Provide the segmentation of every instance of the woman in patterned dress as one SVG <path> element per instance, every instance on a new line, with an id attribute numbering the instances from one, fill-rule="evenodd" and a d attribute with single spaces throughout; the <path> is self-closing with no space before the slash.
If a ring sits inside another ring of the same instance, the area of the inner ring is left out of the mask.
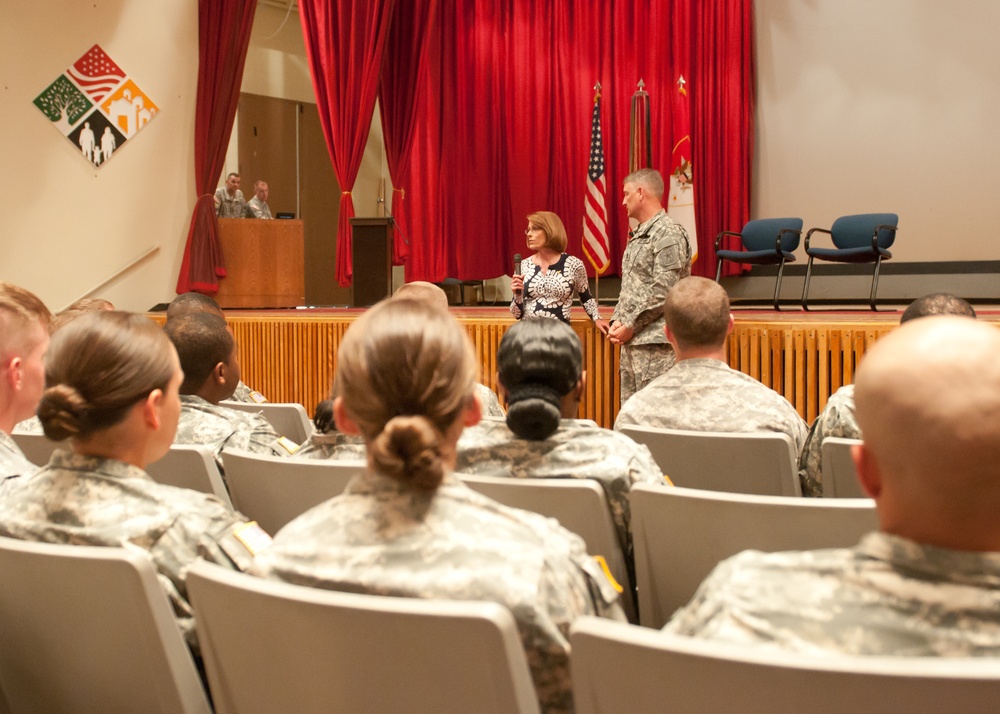
<path id="1" fill-rule="evenodd" d="M 602 334 L 607 334 L 608 322 L 600 317 L 598 304 L 590 292 L 585 268 L 581 260 L 564 252 L 567 245 L 567 235 L 561 219 L 554 212 L 542 211 L 528 215 L 526 246 L 536 252 L 521 262 L 520 269 L 521 274 L 513 276 L 511 286 L 514 295 L 509 309 L 516 319 L 553 318 L 569 323 L 574 294 L 578 294 L 585 310 Z"/>

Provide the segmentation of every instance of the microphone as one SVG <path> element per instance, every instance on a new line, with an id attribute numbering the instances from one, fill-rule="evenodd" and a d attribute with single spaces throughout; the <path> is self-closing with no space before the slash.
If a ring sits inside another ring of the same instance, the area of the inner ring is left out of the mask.
<path id="1" fill-rule="evenodd" d="M 514 256 L 514 270 L 513 275 L 518 276 L 522 275 L 521 266 L 522 257 L 520 253 L 516 253 Z M 514 294 L 520 295 L 522 291 L 517 289 Z"/>

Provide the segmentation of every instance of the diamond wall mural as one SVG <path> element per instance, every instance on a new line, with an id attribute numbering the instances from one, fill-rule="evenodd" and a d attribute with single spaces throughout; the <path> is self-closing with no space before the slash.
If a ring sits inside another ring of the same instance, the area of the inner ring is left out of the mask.
<path id="1" fill-rule="evenodd" d="M 82 157 L 97 166 L 102 166 L 146 125 L 160 110 L 152 100 L 98 45 L 94 45 L 34 99 L 34 103 L 58 131 L 68 138 L 80 152 Z"/>

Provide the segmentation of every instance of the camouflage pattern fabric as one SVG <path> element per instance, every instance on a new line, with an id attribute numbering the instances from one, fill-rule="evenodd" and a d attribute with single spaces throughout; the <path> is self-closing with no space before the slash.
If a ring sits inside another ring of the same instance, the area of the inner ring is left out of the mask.
<path id="1" fill-rule="evenodd" d="M 37 416 L 33 416 L 14 425 L 13 433 L 43 434 L 44 432 L 40 420 Z"/>
<path id="2" fill-rule="evenodd" d="M 628 353 L 637 346 L 654 344 L 664 346 L 669 351 L 664 331 L 665 322 L 662 310 L 666 295 L 670 288 L 681 279 L 690 275 L 691 253 L 685 228 L 661 211 L 638 226 L 629 240 L 623 256 L 621 273 L 622 277 L 619 300 L 611 319 L 612 323 L 621 323 L 633 330 L 635 334 L 621 349 L 621 404 L 625 403 L 629 397 L 661 372 L 645 377 L 643 372 L 637 379 L 632 372 L 634 361 Z M 669 369 L 669 362 L 647 362 L 646 365 L 666 365 L 664 369 Z"/>
<path id="3" fill-rule="evenodd" d="M 229 399 L 236 402 L 245 403 L 258 404 L 267 402 L 267 399 L 259 392 L 252 389 L 240 380 L 233 395 Z"/>
<path id="4" fill-rule="evenodd" d="M 482 384 L 476 383 L 474 386 L 476 394 L 479 396 L 482 410 L 483 417 L 505 417 L 505 412 L 500 403 L 496 394 L 488 387 Z"/>
<path id="5" fill-rule="evenodd" d="M 632 395 L 648 386 L 653 380 L 667 372 L 675 364 L 676 358 L 673 348 L 668 344 L 656 344 L 634 345 L 628 343 L 622 346 L 620 354 L 620 404 L 625 404 Z"/>
<path id="6" fill-rule="evenodd" d="M 246 202 L 243 194 L 241 190 L 237 189 L 234 197 L 230 197 L 225 187 L 220 187 L 215 194 L 215 204 L 218 218 L 244 218 L 246 213 Z"/>
<path id="7" fill-rule="evenodd" d="M 188 568 L 198 556 L 232 569 L 249 567 L 252 554 L 236 535 L 245 524 L 245 517 L 234 512 L 213 496 L 155 482 L 141 469 L 123 462 L 56 450 L 48 464 L 29 479 L 22 479 L 0 499 L 0 535 L 24 540 L 56 543 L 137 548 L 148 553 L 157 571 L 160 584 L 169 599 L 179 626 L 192 649 L 197 651 L 193 615 L 187 596 L 185 577 Z"/>
<path id="8" fill-rule="evenodd" d="M 212 445 L 218 465 L 222 468 L 221 451 L 226 448 L 268 455 L 287 456 L 289 452 L 276 443 L 279 437 L 267 420 L 260 414 L 239 411 L 212 404 L 197 395 L 181 395 L 181 412 L 174 443 Z"/>
<path id="9" fill-rule="evenodd" d="M 598 303 L 589 290 L 589 282 L 584 264 L 579 258 L 563 253 L 559 261 L 549 266 L 545 274 L 529 257 L 521 260 L 521 270 L 524 277 L 523 293 L 512 298 L 510 310 L 515 319 L 554 318 L 569 323 L 575 293 L 579 295 L 582 306 L 589 317 L 595 321 L 600 319 Z"/>
<path id="10" fill-rule="evenodd" d="M 509 608 L 517 622 L 542 708 L 547 712 L 573 712 L 568 639 L 569 626 L 579 615 L 594 614 L 624 621 L 615 590 L 585 551 L 582 540 L 551 519 L 500 505 L 468 488 L 449 475 L 436 492 L 416 491 L 392 479 L 368 471 L 352 480 L 344 494 L 322 503 L 284 526 L 273 545 L 256 558 L 250 572 L 262 577 L 321 588 L 393 596 L 497 602 Z"/>
<path id="11" fill-rule="evenodd" d="M 349 461 L 367 461 L 366 448 L 362 437 L 335 432 L 325 433 L 314 432 L 300 447 L 294 454 L 295 458 L 326 459 Z"/>
<path id="12" fill-rule="evenodd" d="M 857 655 L 926 656 L 945 657 L 1000 656 L 1000 553 L 955 551 L 927 546 L 884 533 L 871 533 L 854 548 L 765 554 L 749 550 L 719 564 L 692 599 L 663 629 L 677 634 L 735 643 L 764 644 L 772 648 L 811 654 L 836 653 Z"/>
<path id="13" fill-rule="evenodd" d="M 590 479 L 597 481 L 605 492 L 618 535 L 623 554 L 631 561 L 632 547 L 630 520 L 629 489 L 637 482 L 665 485 L 660 469 L 646 446 L 637 444 L 625 435 L 606 429 L 575 425 L 571 420 L 564 420 L 556 431 L 547 440 L 535 441 L 518 438 L 504 422 L 484 421 L 462 433 L 458 446 L 456 471 L 461 473 L 520 478 L 567 478 Z"/>
<path id="14" fill-rule="evenodd" d="M 260 219 L 272 219 L 273 217 L 266 201 L 259 200 L 255 194 L 246 204 L 246 217 Z"/>
<path id="15" fill-rule="evenodd" d="M 35 471 L 38 467 L 30 462 L 24 455 L 11 436 L 0 430 L 0 480 L 31 473 Z"/>
<path id="16" fill-rule="evenodd" d="M 763 432 L 770 431 L 789 434 L 797 453 L 801 451 L 808 429 L 804 421 L 785 398 L 748 375 L 732 369 L 722 361 L 708 358 L 695 358 L 681 361 L 631 398 L 621 409 L 615 423 L 616 430 L 625 425 L 638 425 L 651 427 L 714 432 Z"/>
<path id="17" fill-rule="evenodd" d="M 854 415 L 854 385 L 844 385 L 831 396 L 823 410 L 817 417 L 808 434 L 800 455 L 798 472 L 803 496 L 818 497 L 823 495 L 822 480 L 822 442 L 828 437 L 861 439 L 861 432 Z"/>

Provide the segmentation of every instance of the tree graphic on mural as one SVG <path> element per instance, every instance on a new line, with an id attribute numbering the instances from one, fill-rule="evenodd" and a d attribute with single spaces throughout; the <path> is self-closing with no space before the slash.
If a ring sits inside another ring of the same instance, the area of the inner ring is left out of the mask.
<path id="1" fill-rule="evenodd" d="M 34 100 L 34 104 L 52 121 L 64 128 L 64 133 L 82 117 L 93 105 L 82 92 L 73 85 L 64 75 L 60 75 L 47 89 Z"/>

